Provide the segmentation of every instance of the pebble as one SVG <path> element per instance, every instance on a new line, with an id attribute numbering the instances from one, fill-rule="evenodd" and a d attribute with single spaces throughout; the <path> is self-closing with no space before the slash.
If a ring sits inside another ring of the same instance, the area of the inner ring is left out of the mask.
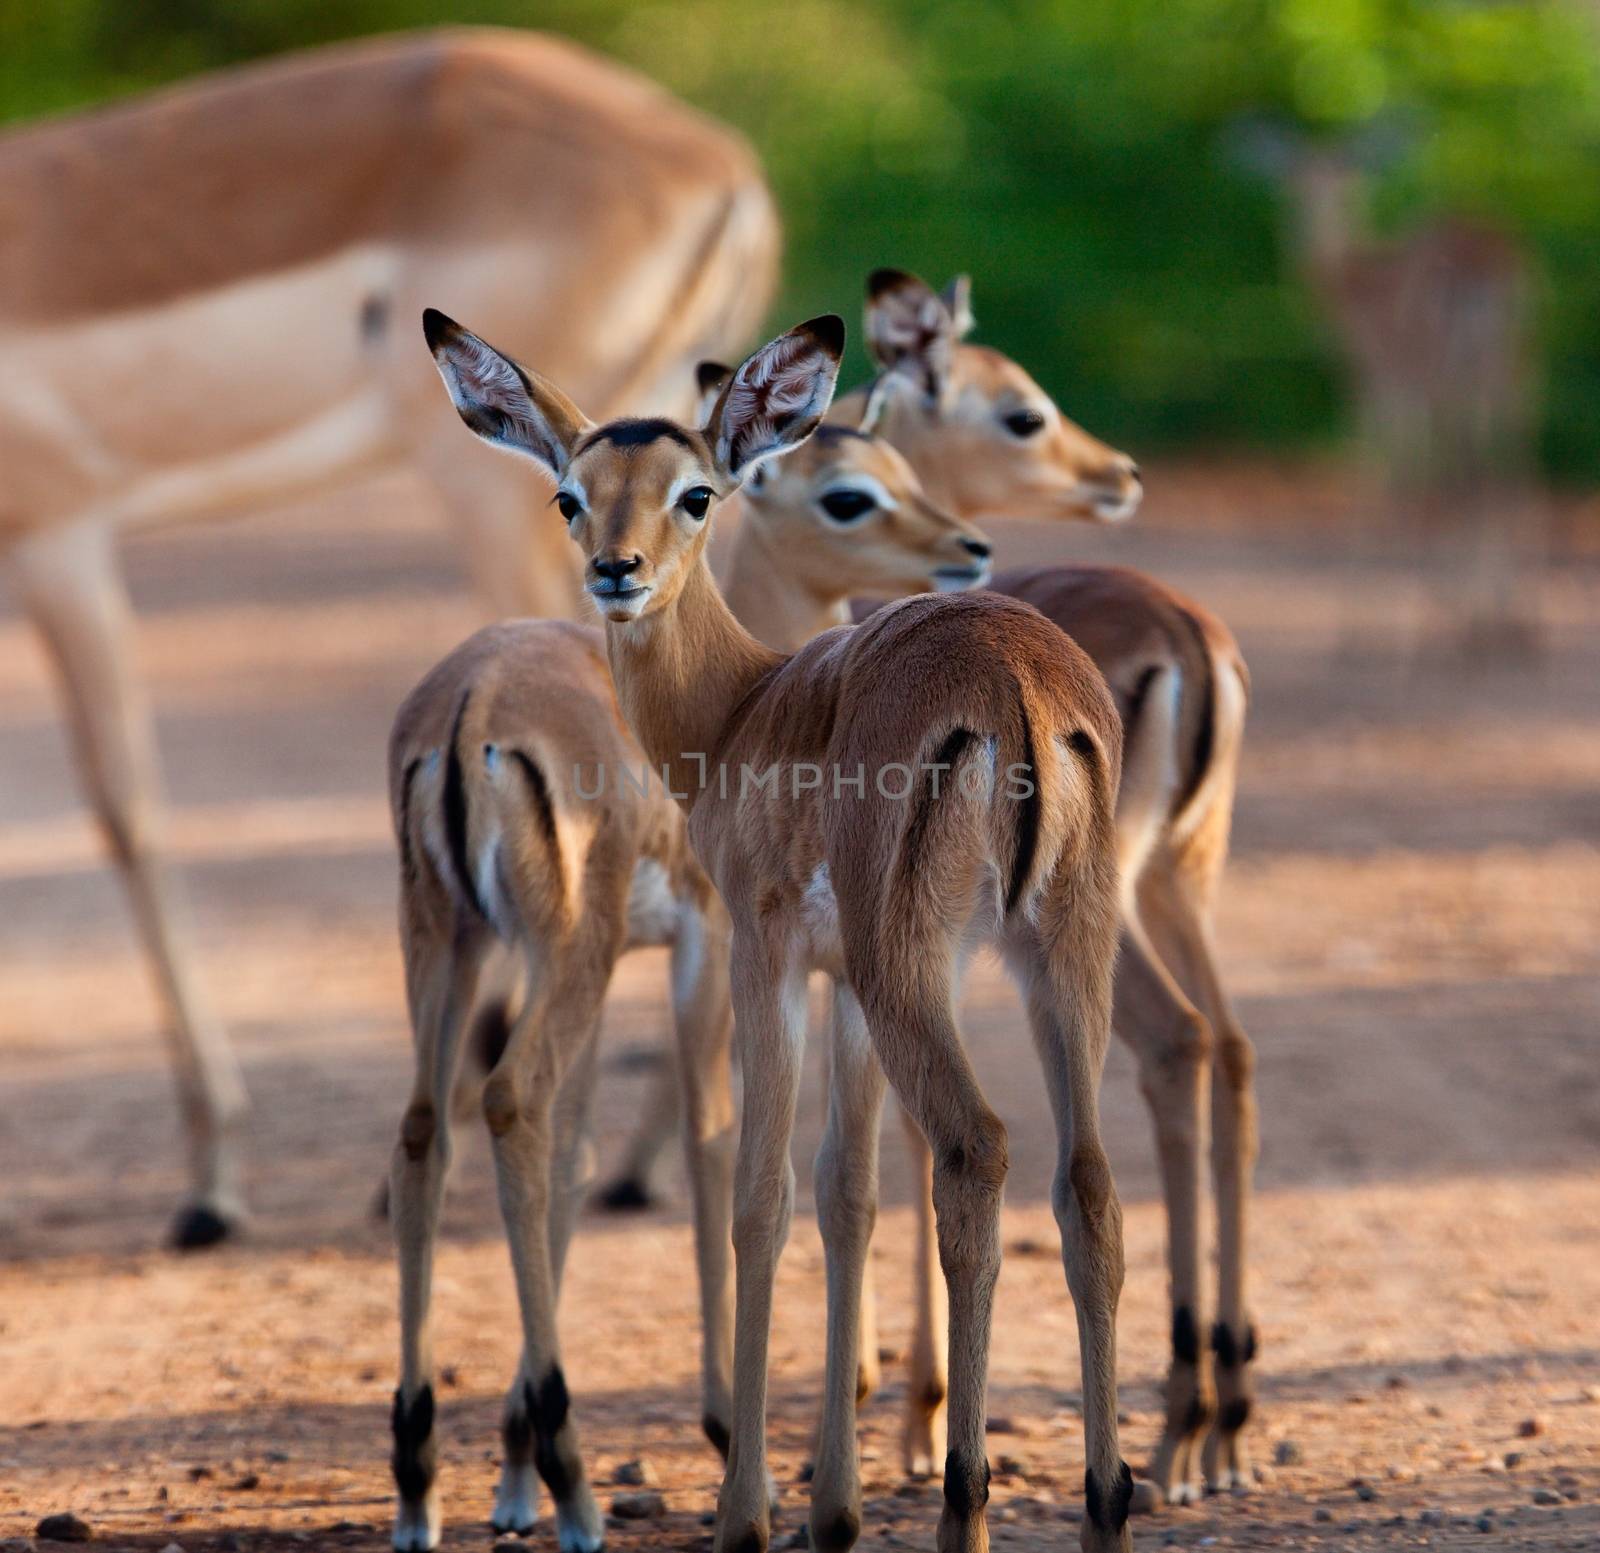
<path id="1" fill-rule="evenodd" d="M 659 1483 L 659 1477 L 649 1458 L 638 1458 L 619 1463 L 613 1472 L 613 1482 L 619 1485 L 638 1487 L 656 1487 Z"/>
<path id="2" fill-rule="evenodd" d="M 996 1459 L 995 1466 L 996 1474 L 1003 1477 L 1027 1477 L 1031 1466 L 1026 1459 L 1018 1455 L 1003 1452 Z"/>
<path id="3" fill-rule="evenodd" d="M 1509 1470 L 1518 1467 L 1523 1460 L 1523 1453 L 1517 1451 L 1505 1452 L 1502 1459 L 1505 1467 Z"/>
<path id="4" fill-rule="evenodd" d="M 1363 1502 L 1371 1502 L 1379 1497 L 1376 1489 L 1368 1482 L 1358 1479 L 1353 1482 L 1352 1486 L 1354 1487 L 1357 1498 Z"/>
<path id="5" fill-rule="evenodd" d="M 1314 1509 L 1312 1518 L 1315 1523 L 1331 1523 L 1333 1519 L 1332 1513 L 1326 1506 L 1318 1506 Z"/>
<path id="6" fill-rule="evenodd" d="M 1537 1437 L 1544 1433 L 1545 1427 L 1543 1420 L 1536 1415 L 1525 1418 L 1519 1423 L 1517 1431 L 1519 1437 L 1524 1439 Z"/>
<path id="7" fill-rule="evenodd" d="M 251 1491 L 257 1489 L 260 1485 L 260 1475 L 254 1472 L 247 1472 L 230 1484 L 231 1489 L 237 1491 Z"/>
<path id="8" fill-rule="evenodd" d="M 1273 1460 L 1277 1466 L 1296 1466 L 1302 1464 L 1304 1459 L 1302 1448 L 1297 1442 L 1291 1439 L 1282 1439 L 1275 1444 Z"/>
<path id="9" fill-rule="evenodd" d="M 40 1520 L 35 1529 L 35 1534 L 40 1540 L 70 1543 L 83 1543 L 91 1540 L 93 1533 L 88 1523 L 69 1511 L 49 1515 Z"/>
<path id="10" fill-rule="evenodd" d="M 1009 1434 L 1017 1432 L 1014 1420 L 1008 1416 L 1001 1415 L 999 1416 L 990 1416 L 986 1421 L 987 1432 L 995 1434 Z"/>
<path id="11" fill-rule="evenodd" d="M 1482 1533 L 1489 1533 L 1495 1531 L 1495 1522 L 1493 1517 L 1487 1513 L 1479 1517 L 1475 1523 L 1478 1531 Z"/>
<path id="12" fill-rule="evenodd" d="M 1581 1389 L 1580 1396 L 1582 1400 L 1591 1403 L 1600 1403 L 1600 1384 L 1591 1384 L 1585 1386 Z"/>
<path id="13" fill-rule="evenodd" d="M 1482 1462 L 1479 1470 L 1484 1473 L 1491 1474 L 1502 1474 L 1507 1470 L 1504 1458 L 1491 1456 Z"/>
<path id="14" fill-rule="evenodd" d="M 1544 1506 L 1559 1505 L 1565 1502 L 1562 1494 L 1554 1490 L 1546 1488 L 1538 1488 L 1532 1496 L 1532 1502 L 1536 1505 Z"/>
<path id="15" fill-rule="evenodd" d="M 1441 1527 L 1447 1524 L 1447 1517 L 1443 1511 L 1435 1508 L 1427 1508 L 1422 1511 L 1418 1518 L 1422 1525 L 1430 1527 Z"/>
<path id="16" fill-rule="evenodd" d="M 657 1518 L 665 1514 L 666 1506 L 664 1497 L 659 1491 L 648 1490 L 641 1492 L 617 1495 L 612 1500 L 611 1513 L 619 1519 L 630 1520 L 641 1520 Z"/>

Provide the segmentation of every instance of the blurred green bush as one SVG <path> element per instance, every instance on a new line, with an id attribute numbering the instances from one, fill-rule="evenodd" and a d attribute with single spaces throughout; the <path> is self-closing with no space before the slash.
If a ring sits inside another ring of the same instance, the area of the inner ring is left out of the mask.
<path id="1" fill-rule="evenodd" d="M 1238 167 L 1225 151 L 1229 128 L 1245 113 L 1265 113 L 1329 137 L 1399 114 L 1415 129 L 1406 154 L 1382 174 L 1375 191 L 1378 224 L 1397 230 L 1442 209 L 1481 214 L 1518 233 L 1536 258 L 1543 379 L 1540 450 L 1548 472 L 1571 479 L 1600 478 L 1600 69 L 1591 10 L 1568 0 L 870 0 L 459 0 L 447 20 L 537 26 L 564 33 L 623 59 L 748 133 L 764 157 L 786 219 L 789 246 L 781 318 L 832 306 L 856 317 L 864 273 L 882 262 L 916 269 L 938 284 L 960 268 L 972 272 L 982 337 L 1022 357 L 1075 416 L 1127 448 L 1299 446 L 1332 440 L 1346 430 L 1337 356 L 1317 307 L 1285 260 L 1279 191 Z M 420 0 L 0 0 L 0 115 L 12 120 L 115 96 L 211 66 L 366 32 L 438 24 L 443 8 Z"/>

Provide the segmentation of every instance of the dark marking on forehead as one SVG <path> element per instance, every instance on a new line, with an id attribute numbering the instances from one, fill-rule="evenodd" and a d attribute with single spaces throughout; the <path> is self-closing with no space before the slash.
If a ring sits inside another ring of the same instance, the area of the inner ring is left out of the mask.
<path id="1" fill-rule="evenodd" d="M 644 446 L 658 440 L 669 440 L 691 450 L 694 446 L 686 433 L 671 421 L 659 418 L 625 418 L 608 423 L 598 428 L 582 443 L 577 451 L 579 455 L 604 441 L 620 448 L 635 448 Z"/>

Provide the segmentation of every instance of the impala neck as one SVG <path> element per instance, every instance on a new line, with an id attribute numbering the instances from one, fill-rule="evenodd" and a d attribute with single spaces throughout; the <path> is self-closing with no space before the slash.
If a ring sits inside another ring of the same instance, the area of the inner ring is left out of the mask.
<path id="1" fill-rule="evenodd" d="M 702 554 L 696 559 L 676 603 L 635 623 L 605 625 L 608 656 L 623 715 L 653 766 L 669 779 L 673 793 L 694 795 L 701 787 L 703 767 L 693 756 L 714 762 L 731 716 L 756 682 L 784 657 L 764 646 L 737 621 L 717 588 Z"/>
<path id="2" fill-rule="evenodd" d="M 798 575 L 794 559 L 782 556 L 780 543 L 751 503 L 747 502 L 731 555 L 724 595 L 727 606 L 740 624 L 763 643 L 781 652 L 792 653 L 824 629 L 850 622 L 847 596 L 834 587 L 819 589 Z"/>

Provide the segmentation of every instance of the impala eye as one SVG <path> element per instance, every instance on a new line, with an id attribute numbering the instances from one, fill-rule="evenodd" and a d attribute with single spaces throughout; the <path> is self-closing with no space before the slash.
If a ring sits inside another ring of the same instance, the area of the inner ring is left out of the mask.
<path id="1" fill-rule="evenodd" d="M 1045 424 L 1045 418 L 1039 411 L 1030 408 L 1012 412 L 1003 417 L 1003 424 L 1012 435 L 1020 439 L 1031 438 L 1040 432 Z"/>
<path id="2" fill-rule="evenodd" d="M 583 510 L 582 504 L 578 497 L 569 491 L 562 490 L 557 493 L 556 502 L 561 515 L 568 524 L 572 523 Z"/>
<path id="3" fill-rule="evenodd" d="M 679 504 L 690 517 L 697 520 L 704 519 L 715 494 L 709 487 L 701 486 L 689 489 L 681 496 Z"/>
<path id="4" fill-rule="evenodd" d="M 855 523 L 878 506 L 876 499 L 869 493 L 856 489 L 840 489 L 825 493 L 819 500 L 819 504 L 830 519 L 841 524 Z"/>

